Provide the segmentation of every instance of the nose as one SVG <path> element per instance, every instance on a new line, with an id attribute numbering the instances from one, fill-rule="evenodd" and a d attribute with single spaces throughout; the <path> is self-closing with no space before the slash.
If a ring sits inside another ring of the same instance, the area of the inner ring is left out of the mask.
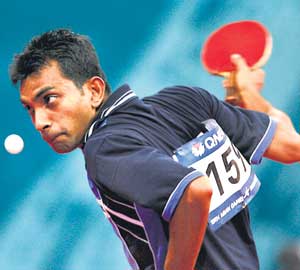
<path id="1" fill-rule="evenodd" d="M 38 110 L 35 110 L 34 120 L 34 124 L 36 129 L 41 132 L 45 130 L 51 126 L 49 118 L 46 112 L 42 109 Z"/>

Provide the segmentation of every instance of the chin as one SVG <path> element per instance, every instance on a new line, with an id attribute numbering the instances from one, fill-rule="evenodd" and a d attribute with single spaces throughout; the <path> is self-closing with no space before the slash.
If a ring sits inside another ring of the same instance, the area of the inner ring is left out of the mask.
<path id="1" fill-rule="evenodd" d="M 68 153 L 74 150 L 78 147 L 77 145 L 75 146 L 64 145 L 60 144 L 55 144 L 57 145 L 51 145 L 52 149 L 57 153 L 62 154 Z"/>

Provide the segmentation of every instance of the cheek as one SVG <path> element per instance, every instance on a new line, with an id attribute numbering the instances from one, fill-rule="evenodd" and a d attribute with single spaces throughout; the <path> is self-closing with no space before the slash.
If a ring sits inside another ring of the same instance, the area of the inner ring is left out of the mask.
<path id="1" fill-rule="evenodd" d="M 73 95 L 73 100 L 68 99 L 64 100 L 65 102 L 60 104 L 60 108 L 58 110 L 60 115 L 56 115 L 58 121 L 60 122 L 61 126 L 60 128 L 65 129 L 68 134 L 76 140 L 83 136 L 90 123 L 90 121 L 93 117 L 93 113 L 90 105 L 87 98 L 84 96 L 77 96 Z"/>
<path id="2" fill-rule="evenodd" d="M 72 126 L 73 132 L 78 133 L 79 136 L 85 135 L 84 134 L 86 130 L 89 126 L 90 122 L 93 117 L 93 116 L 90 110 L 85 106 L 77 106 L 78 110 L 72 114 L 70 121 L 72 121 Z"/>

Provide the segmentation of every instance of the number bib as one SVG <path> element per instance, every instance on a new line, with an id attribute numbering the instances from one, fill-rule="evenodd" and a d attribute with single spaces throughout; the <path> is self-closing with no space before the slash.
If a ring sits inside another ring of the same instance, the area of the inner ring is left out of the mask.
<path id="1" fill-rule="evenodd" d="M 209 178 L 211 182 L 213 190 L 209 214 L 208 224 L 212 230 L 216 230 L 243 209 L 255 196 L 260 186 L 260 182 L 249 164 L 223 131 L 216 121 L 212 119 L 205 122 L 204 123 L 208 131 L 175 150 L 173 158 L 182 164 L 188 167 L 192 167 L 206 174 Z"/>

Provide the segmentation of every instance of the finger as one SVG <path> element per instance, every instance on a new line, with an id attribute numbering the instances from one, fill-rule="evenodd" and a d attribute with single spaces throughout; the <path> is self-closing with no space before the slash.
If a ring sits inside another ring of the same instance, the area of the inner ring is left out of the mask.
<path id="1" fill-rule="evenodd" d="M 257 69 L 256 71 L 258 76 L 263 80 L 265 79 L 265 71 L 262 69 Z"/>
<path id="2" fill-rule="evenodd" d="M 231 57 L 231 62 L 235 65 L 238 70 L 247 69 L 249 68 L 245 60 L 241 55 L 237 54 L 232 54 Z"/>
<path id="3" fill-rule="evenodd" d="M 258 69 L 252 72 L 253 77 L 252 75 L 253 80 L 259 88 L 263 87 L 265 80 L 265 73 L 262 69 Z"/>
<path id="4" fill-rule="evenodd" d="M 224 79 L 222 82 L 222 86 L 225 88 L 229 87 L 230 85 L 228 79 Z"/>

